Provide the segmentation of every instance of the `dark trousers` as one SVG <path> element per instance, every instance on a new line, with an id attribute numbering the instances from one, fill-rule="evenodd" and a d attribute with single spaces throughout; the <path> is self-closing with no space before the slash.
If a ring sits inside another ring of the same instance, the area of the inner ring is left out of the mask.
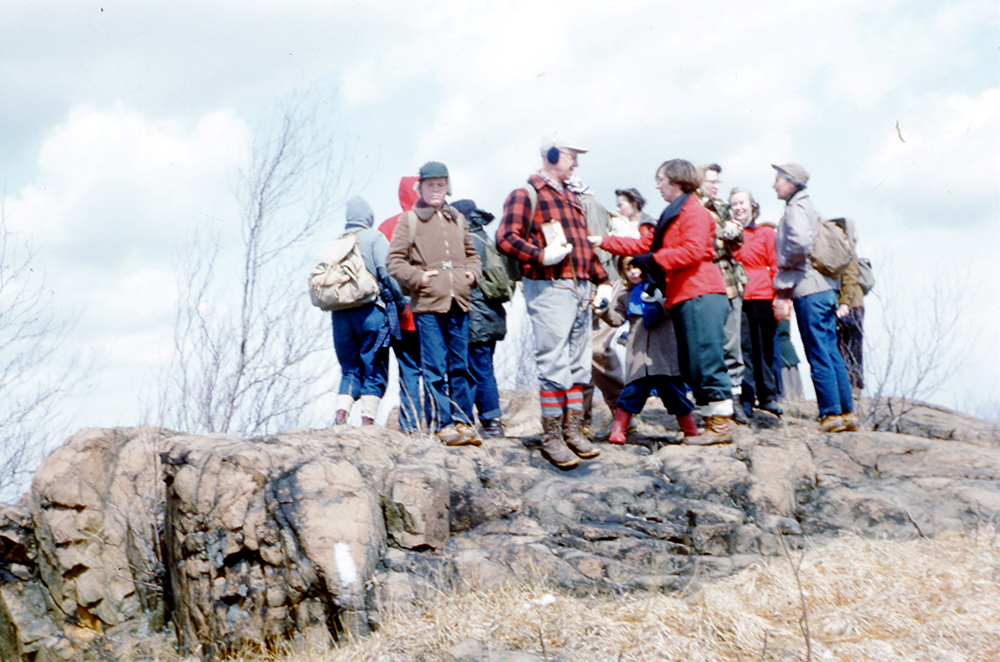
<path id="1" fill-rule="evenodd" d="M 751 406 L 757 405 L 762 406 L 777 400 L 777 381 L 773 371 L 776 323 L 771 300 L 743 300 L 741 333 L 743 361 L 745 366 L 741 402 Z"/>
<path id="2" fill-rule="evenodd" d="M 701 407 L 713 402 L 729 400 L 733 397 L 731 383 L 724 357 L 725 335 L 725 323 L 729 310 L 729 301 L 725 294 L 712 293 L 693 298 L 675 305 L 670 310 L 678 343 L 678 353 L 684 380 L 693 390 L 696 403 Z"/>
<path id="3" fill-rule="evenodd" d="M 420 354 L 420 344 L 417 331 L 402 330 L 401 338 L 392 340 L 392 348 L 397 360 L 400 390 L 399 423 L 400 430 L 407 433 L 417 432 L 426 425 L 426 421 L 422 420 L 420 403 L 421 381 Z M 425 407 L 430 406 L 427 401 L 428 395 L 424 392 Z"/>
<path id="4" fill-rule="evenodd" d="M 667 411 L 676 416 L 682 416 L 692 411 L 693 407 L 686 394 L 686 387 L 681 377 L 655 375 L 640 378 L 626 385 L 621 393 L 617 404 L 619 408 L 634 414 L 640 413 L 649 397 L 654 394 L 658 395 Z"/>
<path id="5" fill-rule="evenodd" d="M 863 373 L 863 331 L 864 307 L 851 308 L 847 316 L 837 319 L 837 331 L 838 347 L 843 358 L 850 382 L 852 387 L 860 391 L 864 388 Z"/>
<path id="6" fill-rule="evenodd" d="M 491 340 L 490 342 L 469 344 L 469 365 L 475 384 L 475 390 L 474 403 L 477 410 L 480 422 L 499 418 L 502 413 L 499 401 L 499 395 L 494 372 L 494 354 L 496 342 Z"/>

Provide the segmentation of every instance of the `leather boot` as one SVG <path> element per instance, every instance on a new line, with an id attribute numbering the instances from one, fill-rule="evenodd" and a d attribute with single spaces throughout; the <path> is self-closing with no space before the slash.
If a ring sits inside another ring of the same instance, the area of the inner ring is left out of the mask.
<path id="1" fill-rule="evenodd" d="M 821 418 L 819 428 L 820 432 L 827 433 L 833 433 L 842 432 L 848 430 L 842 416 L 837 414 L 831 414 Z"/>
<path id="2" fill-rule="evenodd" d="M 609 443 L 623 446 L 626 442 L 628 428 L 632 417 L 632 413 L 620 408 L 615 410 L 615 416 L 611 432 L 608 438 Z"/>
<path id="3" fill-rule="evenodd" d="M 542 423 L 543 430 L 541 451 L 544 457 L 551 463 L 560 469 L 567 470 L 571 469 L 578 464 L 578 459 L 569 449 L 563 440 L 563 416 L 553 417 L 542 416 Z"/>
<path id="4" fill-rule="evenodd" d="M 335 416 L 334 425 L 346 425 L 348 417 L 348 413 L 345 409 L 340 409 L 336 411 Z"/>
<path id="5" fill-rule="evenodd" d="M 841 417 L 844 427 L 844 431 L 855 431 L 858 429 L 859 421 L 856 415 L 852 412 L 845 412 Z"/>
<path id="6" fill-rule="evenodd" d="M 695 437 L 699 436 L 699 432 L 693 416 L 692 411 L 682 416 L 675 416 L 680 429 L 683 433 L 685 437 Z"/>
<path id="7" fill-rule="evenodd" d="M 742 404 L 738 399 L 734 399 L 734 414 L 732 418 L 737 424 L 748 426 L 750 425 L 750 415 L 742 405 Z"/>
<path id="8" fill-rule="evenodd" d="M 733 440 L 732 418 L 725 416 L 708 416 L 705 420 L 705 429 L 702 434 L 696 437 L 685 437 L 684 442 L 690 445 L 707 445 L 731 443 Z"/>
<path id="9" fill-rule="evenodd" d="M 582 431 L 583 411 L 574 409 L 567 408 L 564 413 L 564 424 L 563 431 L 566 444 L 578 457 L 585 459 L 591 459 L 598 456 L 600 452 L 587 438 Z"/>
<path id="10" fill-rule="evenodd" d="M 374 425 L 374 419 L 370 417 L 362 415 L 361 418 L 361 425 L 363 426 L 367 426 Z"/>

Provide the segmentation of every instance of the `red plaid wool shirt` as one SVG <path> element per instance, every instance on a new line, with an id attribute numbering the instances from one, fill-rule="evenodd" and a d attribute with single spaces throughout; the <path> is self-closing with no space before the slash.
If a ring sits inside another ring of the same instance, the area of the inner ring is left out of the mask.
<path id="1" fill-rule="evenodd" d="M 534 219 L 530 219 L 531 201 L 525 189 L 516 189 L 506 198 L 502 218 L 496 234 L 497 249 L 523 263 L 523 277 L 534 280 L 569 279 L 588 281 L 598 284 L 608 281 L 608 277 L 587 237 L 589 232 L 584 211 L 574 194 L 565 190 L 560 191 L 539 175 L 530 175 L 527 184 L 537 189 L 537 205 Z M 542 255 L 545 244 L 540 224 L 550 220 L 558 220 L 562 226 L 567 242 L 573 247 L 571 253 L 559 264 L 548 266 L 542 265 Z"/>

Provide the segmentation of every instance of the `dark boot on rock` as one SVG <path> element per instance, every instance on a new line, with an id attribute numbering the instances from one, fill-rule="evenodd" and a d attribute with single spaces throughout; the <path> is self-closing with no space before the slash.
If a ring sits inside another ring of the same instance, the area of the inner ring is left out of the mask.
<path id="1" fill-rule="evenodd" d="M 564 425 L 563 430 L 565 443 L 571 451 L 581 458 L 586 459 L 591 459 L 598 456 L 600 452 L 587 438 L 582 431 L 583 411 L 574 409 L 566 409 L 564 413 Z"/>
<path id="2" fill-rule="evenodd" d="M 505 433 L 501 422 L 499 418 L 491 419 L 482 420 L 481 423 L 480 435 L 485 438 L 503 438 Z"/>
<path id="3" fill-rule="evenodd" d="M 567 446 L 563 439 L 563 416 L 550 417 L 542 416 L 542 422 L 543 432 L 541 450 L 544 457 L 551 463 L 560 469 L 567 470 L 574 468 L 578 463 L 578 458 Z"/>

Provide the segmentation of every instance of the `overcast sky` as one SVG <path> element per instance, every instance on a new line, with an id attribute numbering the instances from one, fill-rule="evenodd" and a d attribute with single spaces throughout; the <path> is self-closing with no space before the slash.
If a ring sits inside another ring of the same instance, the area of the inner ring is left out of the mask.
<path id="1" fill-rule="evenodd" d="M 771 221 L 780 218 L 770 163 L 801 162 L 812 174 L 809 191 L 822 214 L 856 219 L 860 252 L 873 258 L 881 294 L 898 302 L 914 326 L 926 321 L 919 306 L 935 283 L 961 283 L 967 293 L 960 341 L 972 359 L 935 400 L 971 410 L 1000 404 L 1000 299 L 994 253 L 1000 242 L 1000 99 L 997 2 L 989 0 L 939 2 L 863 0 L 727 2 L 722 1 L 518 2 L 154 2 L 5 0 L 0 6 L 0 165 L 7 225 L 38 248 L 35 265 L 55 292 L 54 306 L 78 314 L 76 331 L 65 349 L 97 358 L 74 425 L 106 426 L 141 422 L 139 398 L 168 354 L 177 287 L 173 271 L 178 250 L 197 228 L 236 232 L 234 185 L 252 139 L 272 128 L 275 109 L 297 91 L 311 90 L 329 110 L 364 179 L 358 189 L 381 219 L 398 212 L 397 182 L 429 159 L 448 163 L 455 193 L 499 214 L 505 195 L 538 166 L 540 138 L 557 129 L 590 147 L 577 172 L 610 207 L 617 187 L 638 186 L 655 216 L 663 207 L 651 183 L 658 163 L 673 157 L 722 164 L 723 192 L 736 185 L 751 188 Z M 880 303 L 869 296 L 866 322 L 875 336 Z M 343 223 L 331 217 L 331 235 Z"/>

